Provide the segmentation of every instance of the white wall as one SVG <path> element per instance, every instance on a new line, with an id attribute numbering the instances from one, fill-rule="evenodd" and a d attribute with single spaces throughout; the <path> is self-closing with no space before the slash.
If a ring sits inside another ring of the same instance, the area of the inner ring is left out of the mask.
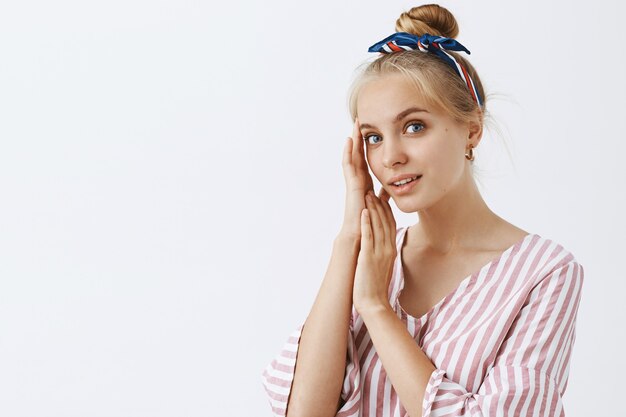
<path id="1" fill-rule="evenodd" d="M 345 97 L 356 66 L 371 57 L 366 48 L 391 33 L 398 14 L 419 3 L 370 1 L 233 1 L 220 4 L 177 0 L 49 1 L 24 0 L 0 4 L 0 415 L 9 417 L 88 416 L 216 416 L 271 415 L 259 376 L 289 334 L 307 314 L 321 282 L 343 214 L 344 185 L 340 162 L 344 139 L 352 132 Z M 626 370 L 623 348 L 625 274 L 619 268 L 626 233 L 624 181 L 626 87 L 623 18 L 625 6 L 616 0 L 503 2 L 481 0 L 442 2 L 457 16 L 461 31 L 458 39 L 467 47 L 488 91 L 504 95 L 488 103 L 504 131 L 512 158 L 497 137 L 487 132 L 477 151 L 476 165 L 484 171 L 482 193 L 493 211 L 522 228 L 557 241 L 574 253 L 586 272 L 568 388 L 564 401 L 569 416 L 612 415 L 622 390 L 618 380 Z M 398 225 L 414 224 L 418 217 L 396 211 Z"/>

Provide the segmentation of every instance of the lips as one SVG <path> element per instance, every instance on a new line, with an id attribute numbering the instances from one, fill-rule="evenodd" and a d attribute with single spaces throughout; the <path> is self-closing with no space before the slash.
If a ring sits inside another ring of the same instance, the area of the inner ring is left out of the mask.
<path id="1" fill-rule="evenodd" d="M 394 184 L 397 182 L 404 180 L 411 179 L 411 181 L 409 181 L 409 183 L 417 179 L 421 178 L 422 175 L 414 174 L 407 174 L 398 176 L 392 178 L 388 184 L 389 185 L 393 185 L 397 187 L 398 185 Z"/>
<path id="2" fill-rule="evenodd" d="M 401 196 L 406 195 L 412 192 L 418 186 L 421 181 L 421 174 L 416 179 L 404 184 L 397 186 L 392 184 L 390 190 L 393 195 L 397 196 Z"/>

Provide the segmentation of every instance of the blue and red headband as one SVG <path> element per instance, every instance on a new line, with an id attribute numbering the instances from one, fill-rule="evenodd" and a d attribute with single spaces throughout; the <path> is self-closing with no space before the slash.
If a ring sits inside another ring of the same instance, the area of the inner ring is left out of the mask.
<path id="1" fill-rule="evenodd" d="M 405 32 L 397 32 L 371 46 L 367 52 L 378 52 L 386 54 L 400 51 L 417 49 L 423 52 L 430 52 L 435 54 L 441 58 L 454 69 L 459 76 L 464 80 L 471 94 L 474 101 L 482 108 L 482 99 L 476 89 L 472 79 L 467 71 L 460 62 L 455 59 L 452 55 L 447 53 L 446 50 L 459 51 L 470 53 L 464 46 L 454 39 L 440 36 L 436 36 L 426 33 L 421 36 L 419 36 Z"/>

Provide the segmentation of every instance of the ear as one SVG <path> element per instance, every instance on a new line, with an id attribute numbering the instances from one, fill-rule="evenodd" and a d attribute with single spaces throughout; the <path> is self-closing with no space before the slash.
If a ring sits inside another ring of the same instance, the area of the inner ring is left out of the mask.
<path id="1" fill-rule="evenodd" d="M 471 142 L 476 149 L 482 137 L 483 129 L 483 123 L 481 118 L 477 115 L 471 119 L 468 123 L 469 133 L 468 142 Z"/>

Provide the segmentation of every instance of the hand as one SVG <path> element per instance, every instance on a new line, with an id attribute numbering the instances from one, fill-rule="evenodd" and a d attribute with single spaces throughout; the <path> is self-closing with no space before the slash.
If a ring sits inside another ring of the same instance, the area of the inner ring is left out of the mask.
<path id="1" fill-rule="evenodd" d="M 369 194 L 370 198 L 366 198 L 367 209 L 361 213 L 361 244 L 357 264 L 353 289 L 353 304 L 356 310 L 361 314 L 365 309 L 388 305 L 388 290 L 397 253 L 396 238 L 396 224 L 391 207 L 388 202 L 390 195 L 381 187 L 380 197 L 376 197 L 373 192 Z"/>
<path id="2" fill-rule="evenodd" d="M 340 234 L 356 239 L 360 239 L 361 233 L 361 213 L 365 207 L 365 193 L 370 190 L 374 191 L 373 181 L 369 173 L 364 150 L 365 145 L 360 130 L 358 118 L 356 118 L 354 124 L 352 137 L 347 139 L 343 150 L 342 167 L 345 180 L 346 192 L 344 219 Z"/>

